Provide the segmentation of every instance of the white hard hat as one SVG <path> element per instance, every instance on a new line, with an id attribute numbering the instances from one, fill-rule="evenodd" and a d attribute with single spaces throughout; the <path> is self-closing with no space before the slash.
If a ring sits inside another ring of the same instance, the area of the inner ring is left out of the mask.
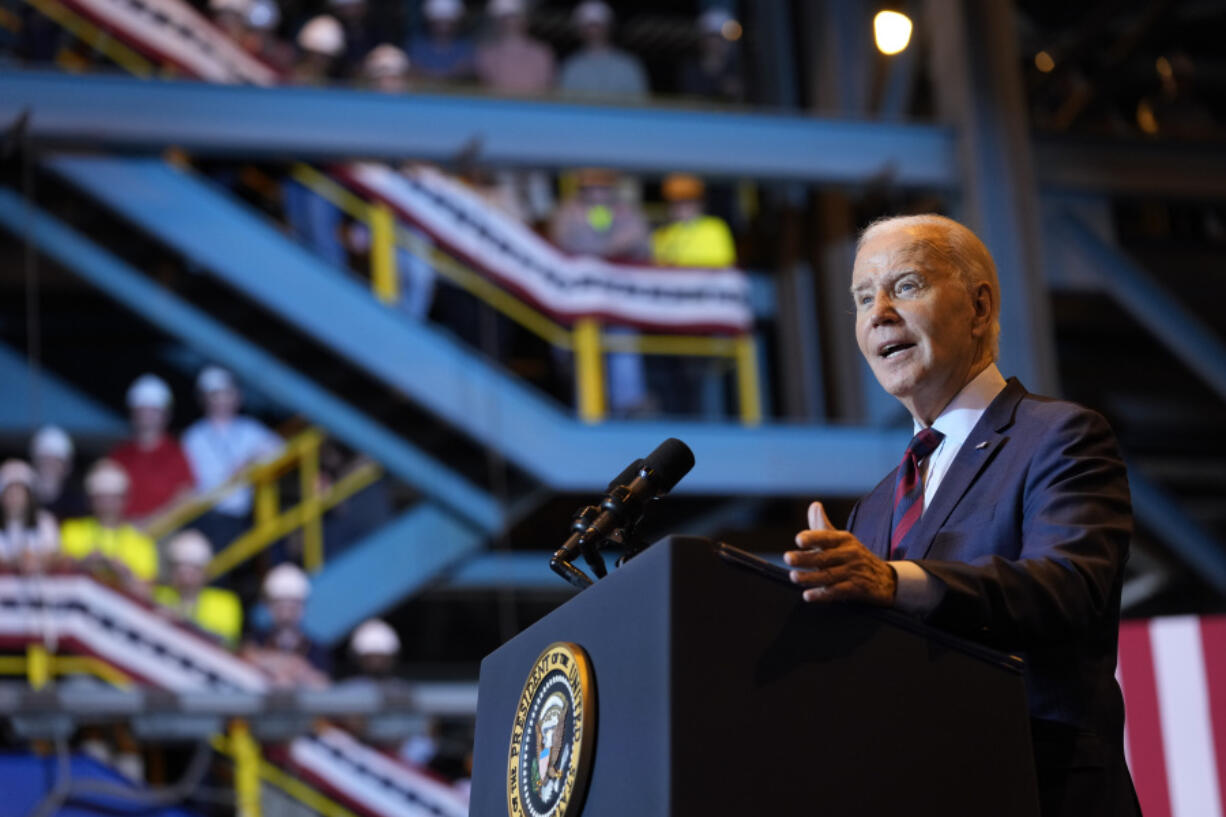
<path id="1" fill-rule="evenodd" d="M 61 427 L 50 425 L 42 428 L 33 436 L 31 443 L 31 457 L 51 456 L 66 460 L 71 459 L 74 452 L 73 444 L 68 434 Z"/>
<path id="2" fill-rule="evenodd" d="M 602 25 L 607 26 L 611 24 L 613 17 L 613 12 L 609 5 L 599 0 L 585 0 L 574 8 L 572 20 L 575 26 L 580 27 L 591 25 Z"/>
<path id="3" fill-rule="evenodd" d="M 169 561 L 177 563 L 184 563 L 203 567 L 208 564 L 212 557 L 212 547 L 208 539 L 200 531 L 189 529 L 178 533 L 170 539 L 166 546 L 166 550 Z"/>
<path id="4" fill-rule="evenodd" d="M 384 44 L 375 48 L 368 54 L 363 63 L 363 71 L 366 76 L 373 79 L 402 76 L 408 73 L 410 66 L 409 59 L 403 50 L 394 45 Z"/>
<path id="5" fill-rule="evenodd" d="M 423 9 L 423 13 L 426 18 L 433 20 L 456 20 L 463 16 L 464 6 L 462 0 L 426 0 Z"/>
<path id="6" fill-rule="evenodd" d="M 226 389 L 232 389 L 236 388 L 235 380 L 229 371 L 218 366 L 212 365 L 204 368 L 199 374 L 196 381 L 196 386 L 199 392 L 204 393 Z M 331 21 L 339 31 L 340 24 L 333 18 L 318 17 L 308 23 L 299 36 L 300 44 L 309 27 L 316 21 L 325 19 Z M 343 49 L 343 34 L 339 34 L 342 40 Z"/>
<path id="7" fill-rule="evenodd" d="M 320 15 L 313 18 L 306 23 L 298 34 L 297 43 L 304 50 L 332 57 L 338 56 L 345 50 L 345 37 L 343 28 L 337 19 L 328 15 Z"/>
<path id="8" fill-rule="evenodd" d="M 11 485 L 20 484 L 32 489 L 35 477 L 34 471 L 28 463 L 17 459 L 8 459 L 0 467 L 0 493 L 5 490 Z"/>
<path id="9" fill-rule="evenodd" d="M 392 627 L 380 619 L 368 619 L 356 628 L 351 638 L 350 647 L 353 653 L 357 655 L 394 655 L 400 651 L 400 640 Z"/>
<path id="10" fill-rule="evenodd" d="M 262 589 L 265 597 L 271 600 L 287 599 L 303 601 L 310 595 L 310 584 L 306 573 L 300 568 L 293 564 L 283 563 L 270 570 L 264 580 Z"/>
<path id="11" fill-rule="evenodd" d="M 734 19 L 730 13 L 726 10 L 721 8 L 712 8 L 702 13 L 699 18 L 698 22 L 698 26 L 701 32 L 705 34 L 722 34 L 723 28 L 726 24 Z"/>
<path id="12" fill-rule="evenodd" d="M 152 374 L 144 374 L 135 380 L 127 390 L 126 401 L 129 408 L 145 407 L 165 409 L 169 407 L 173 400 L 172 394 L 168 385 L 160 378 Z"/>
<path id="13" fill-rule="evenodd" d="M 113 460 L 107 459 L 101 459 L 94 464 L 85 479 L 85 487 L 87 494 L 93 495 L 102 494 L 123 494 L 127 492 L 130 484 L 130 479 L 123 467 Z"/>
<path id="14" fill-rule="evenodd" d="M 270 31 L 276 28 L 280 21 L 281 17 L 280 9 L 274 0 L 252 0 L 246 16 L 247 25 L 252 29 L 259 31 Z"/>
<path id="15" fill-rule="evenodd" d="M 526 9 L 524 0 L 489 0 L 486 11 L 492 17 L 526 14 Z"/>
<path id="16" fill-rule="evenodd" d="M 241 16 L 246 16 L 250 8 L 251 3 L 250 0 L 209 0 L 209 8 L 211 12 L 215 14 L 222 13 L 232 13 Z"/>

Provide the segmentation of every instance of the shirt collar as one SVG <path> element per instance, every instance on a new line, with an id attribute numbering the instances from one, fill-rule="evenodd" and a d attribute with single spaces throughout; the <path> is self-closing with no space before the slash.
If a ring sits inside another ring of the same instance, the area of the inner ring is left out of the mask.
<path id="1" fill-rule="evenodd" d="M 942 433 L 947 441 L 956 442 L 959 448 L 991 403 L 1007 385 L 997 366 L 992 363 L 965 385 L 932 424 L 933 428 Z M 916 420 L 914 426 L 914 433 L 918 433 L 924 426 Z"/>

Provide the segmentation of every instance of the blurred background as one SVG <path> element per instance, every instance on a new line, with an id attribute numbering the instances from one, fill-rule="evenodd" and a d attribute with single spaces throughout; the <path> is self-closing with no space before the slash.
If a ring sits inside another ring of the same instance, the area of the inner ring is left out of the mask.
<path id="1" fill-rule="evenodd" d="M 576 511 L 664 437 L 683 438 L 695 451 L 697 467 L 666 500 L 652 505 L 643 531 L 714 537 L 766 555 L 779 554 L 803 525 L 807 502 L 820 497 L 837 524 L 895 463 L 910 436 L 910 418 L 879 389 L 856 351 L 847 291 L 856 232 L 883 214 L 941 211 L 972 226 L 1000 267 L 1003 373 L 1105 413 L 1122 441 L 1138 520 L 1124 591 L 1129 718 L 1142 723 L 1166 672 L 1160 638 L 1165 623 L 1198 628 L 1210 694 L 1226 696 L 1209 628 L 1226 600 L 1226 3 L 1212 0 L 0 0 L 0 814 L 398 815 L 465 813 L 480 659 L 576 591 L 548 569 Z M 1204 771 L 1133 770 L 1148 813 Z M 1153 719 L 1171 760 L 1188 746 L 1157 703 Z"/>

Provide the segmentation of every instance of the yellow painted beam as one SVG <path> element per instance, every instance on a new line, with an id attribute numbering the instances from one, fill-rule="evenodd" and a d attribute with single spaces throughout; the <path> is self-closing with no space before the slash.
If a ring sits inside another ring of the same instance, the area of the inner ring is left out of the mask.
<path id="1" fill-rule="evenodd" d="M 600 325 L 594 318 L 582 318 L 575 322 L 573 337 L 577 399 L 580 419 L 587 423 L 598 423 L 606 418 L 605 380 Z"/>
<path id="2" fill-rule="evenodd" d="M 400 300 L 399 277 L 397 271 L 395 247 L 396 240 L 395 221 L 392 211 L 383 203 L 376 203 L 369 206 L 368 213 L 368 221 L 371 235 L 370 258 L 372 287 L 377 298 L 384 304 L 393 304 Z"/>
<path id="3" fill-rule="evenodd" d="M 741 420 L 744 425 L 759 425 L 762 421 L 762 406 L 756 345 L 753 335 L 745 334 L 736 339 L 736 372 Z"/>

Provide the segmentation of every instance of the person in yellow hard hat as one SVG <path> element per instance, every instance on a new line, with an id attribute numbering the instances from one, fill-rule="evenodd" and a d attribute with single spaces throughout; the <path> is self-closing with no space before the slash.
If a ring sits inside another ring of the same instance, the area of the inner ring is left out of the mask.
<path id="1" fill-rule="evenodd" d="M 726 222 L 719 217 L 706 214 L 704 208 L 705 186 L 700 179 L 692 175 L 676 173 L 666 177 L 662 185 L 662 195 L 668 203 L 669 223 L 657 229 L 652 236 L 652 255 L 655 263 L 668 266 L 718 268 L 732 267 L 736 262 L 736 249 L 731 232 Z"/>
<path id="2" fill-rule="evenodd" d="M 652 255 L 655 263 L 664 266 L 722 269 L 736 265 L 736 252 L 731 232 L 725 220 L 705 213 L 705 186 L 699 178 L 688 174 L 674 173 L 665 178 L 662 185 L 662 195 L 668 203 L 669 223 L 655 230 L 652 236 Z M 665 411 L 671 414 L 691 415 L 699 411 L 703 393 L 703 381 L 718 375 L 709 360 L 699 359 L 662 358 L 653 361 L 650 379 Z"/>
<path id="3" fill-rule="evenodd" d="M 130 482 L 124 469 L 112 460 L 102 459 L 92 467 L 84 483 L 93 516 L 64 521 L 61 530 L 61 549 L 65 555 L 80 562 L 87 569 L 125 585 L 127 589 L 145 594 L 158 573 L 157 551 L 153 540 L 127 522 L 124 516 Z"/>
<path id="4" fill-rule="evenodd" d="M 166 545 L 166 555 L 169 568 L 169 584 L 156 587 L 154 594 L 154 600 L 207 633 L 217 637 L 229 647 L 237 646 L 241 633 L 243 617 L 241 604 L 236 594 L 224 589 L 206 586 L 207 575 L 206 568 L 212 556 L 212 546 L 203 534 L 195 530 L 187 530 L 174 535 Z"/>

